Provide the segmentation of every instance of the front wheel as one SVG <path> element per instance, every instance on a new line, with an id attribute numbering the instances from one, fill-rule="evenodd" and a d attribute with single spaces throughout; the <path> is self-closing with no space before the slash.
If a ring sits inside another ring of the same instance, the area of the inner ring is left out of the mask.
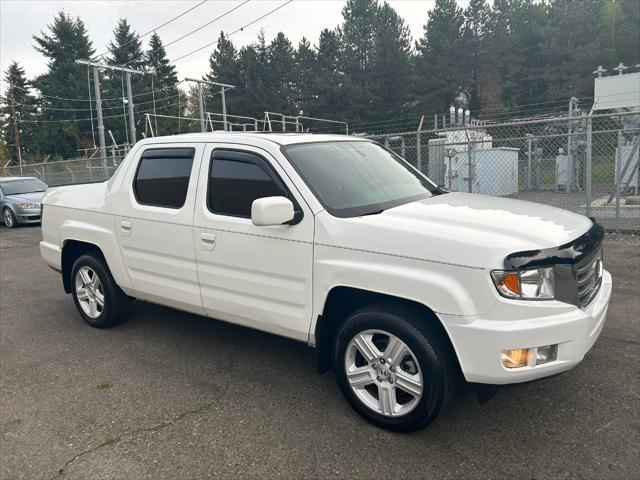
<path id="1" fill-rule="evenodd" d="M 424 428 L 435 419 L 454 393 L 457 371 L 451 349 L 440 331 L 431 323 L 434 319 L 424 317 L 412 309 L 391 305 L 374 305 L 360 309 L 347 318 L 336 338 L 334 354 L 334 369 L 341 392 L 354 409 L 367 420 L 383 428 L 396 431 L 409 432 Z"/>
<path id="2" fill-rule="evenodd" d="M 126 296 L 114 281 L 101 255 L 91 253 L 79 257 L 75 262 L 72 269 L 72 284 L 74 301 L 79 312 L 85 321 L 93 327 L 104 328 L 111 326 L 121 321 L 126 314 L 126 310 L 129 302 Z"/>
<path id="3" fill-rule="evenodd" d="M 16 218 L 13 212 L 9 208 L 5 207 L 3 210 L 3 219 L 4 223 L 7 228 L 13 228 L 16 226 L 17 222 Z"/>

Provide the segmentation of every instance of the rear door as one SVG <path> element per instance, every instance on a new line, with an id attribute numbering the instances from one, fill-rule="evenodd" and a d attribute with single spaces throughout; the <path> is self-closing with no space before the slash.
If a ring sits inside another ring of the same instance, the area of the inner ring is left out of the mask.
<path id="1" fill-rule="evenodd" d="M 177 144 L 148 145 L 138 154 L 135 168 L 129 168 L 123 188 L 127 191 L 129 205 L 125 213 L 115 218 L 115 228 L 119 239 L 122 256 L 135 292 L 140 298 L 200 314 L 204 314 L 197 275 L 193 238 L 193 218 L 197 181 L 204 144 Z"/>
<path id="2" fill-rule="evenodd" d="M 283 170 L 269 153 L 257 147 L 216 144 L 207 146 L 203 158 L 194 219 L 194 239 L 203 303 L 208 315 L 224 320 L 307 341 L 311 316 L 312 294 L 312 269 L 314 218 L 310 209 Z M 255 226 L 250 219 L 251 204 L 255 199 L 270 196 L 288 196 L 301 214 L 301 220 L 296 225 Z"/>

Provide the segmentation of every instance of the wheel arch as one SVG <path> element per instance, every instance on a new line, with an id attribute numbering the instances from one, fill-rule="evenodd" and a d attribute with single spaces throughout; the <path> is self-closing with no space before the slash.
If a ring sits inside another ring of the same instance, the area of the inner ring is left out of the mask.
<path id="1" fill-rule="evenodd" d="M 107 263 L 103 253 L 99 246 L 89 242 L 72 239 L 68 239 L 63 242 L 61 257 L 61 271 L 64 289 L 65 293 L 72 293 L 72 283 L 71 274 L 74 263 L 79 257 L 88 253 L 96 253 Z"/>
<path id="2" fill-rule="evenodd" d="M 350 314 L 367 305 L 378 303 L 386 303 L 400 305 L 417 313 L 436 328 L 445 342 L 449 345 L 459 366 L 459 361 L 452 342 L 441 321 L 434 310 L 425 304 L 412 300 L 388 294 L 347 286 L 334 286 L 328 293 L 321 313 L 317 319 L 315 327 L 316 371 L 321 374 L 331 369 L 331 356 L 336 332 L 341 324 Z"/>

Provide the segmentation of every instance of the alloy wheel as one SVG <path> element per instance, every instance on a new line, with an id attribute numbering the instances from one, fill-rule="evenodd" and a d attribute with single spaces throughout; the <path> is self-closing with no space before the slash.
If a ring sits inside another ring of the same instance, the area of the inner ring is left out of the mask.
<path id="1" fill-rule="evenodd" d="M 75 291 L 78 302 L 84 313 L 89 317 L 93 319 L 99 318 L 104 309 L 105 303 L 105 296 L 103 287 L 97 274 L 90 266 L 83 266 L 76 272 L 75 283 Z"/>
<path id="2" fill-rule="evenodd" d="M 350 340 L 345 353 L 345 369 L 347 380 L 352 391 L 365 406 L 379 414 L 389 417 L 402 416 L 412 411 L 419 403 L 424 391 L 424 381 L 421 369 L 415 355 L 405 343 L 393 334 L 380 330 L 367 330 L 359 333 Z"/>
<path id="3" fill-rule="evenodd" d="M 3 214 L 4 221 L 5 225 L 9 228 L 12 228 L 14 225 L 14 218 L 11 212 L 8 208 L 5 208 Z"/>

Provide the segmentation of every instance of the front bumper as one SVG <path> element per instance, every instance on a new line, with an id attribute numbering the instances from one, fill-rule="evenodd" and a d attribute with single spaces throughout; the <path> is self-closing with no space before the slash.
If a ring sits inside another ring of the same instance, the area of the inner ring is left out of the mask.
<path id="1" fill-rule="evenodd" d="M 21 224 L 25 224 L 40 223 L 41 221 L 41 214 L 40 209 L 15 209 L 15 215 L 17 222 Z"/>
<path id="2" fill-rule="evenodd" d="M 605 271 L 602 278 L 602 284 L 598 293 L 586 309 L 582 309 L 564 304 L 559 308 L 550 308 L 547 315 L 512 320 L 503 318 L 499 320 L 483 316 L 465 317 L 446 315 L 440 316 L 454 346 L 465 378 L 470 382 L 492 384 L 506 384 L 524 382 L 556 374 L 568 370 L 580 362 L 596 341 L 604 325 L 612 289 L 611 275 Z M 519 348 L 528 348 L 558 344 L 557 360 L 545 364 L 511 369 L 504 367 L 501 362 L 501 351 Z M 523 305 L 517 308 L 522 312 Z"/>

